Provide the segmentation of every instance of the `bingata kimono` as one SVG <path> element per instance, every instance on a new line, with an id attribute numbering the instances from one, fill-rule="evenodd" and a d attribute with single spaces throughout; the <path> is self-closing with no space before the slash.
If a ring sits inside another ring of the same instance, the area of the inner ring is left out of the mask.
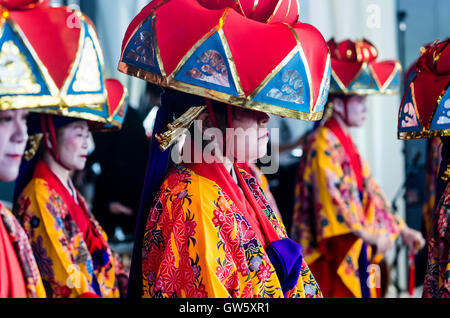
<path id="1" fill-rule="evenodd" d="M 423 297 L 428 298 L 450 298 L 450 230 L 449 226 L 450 218 L 450 183 L 448 183 L 436 209 L 433 219 L 433 225 L 427 241 L 428 249 L 428 261 L 424 284 Z"/>
<path id="2" fill-rule="evenodd" d="M 13 214 L 9 211 L 0 203 L 0 298 L 45 298 L 46 295 L 43 283 L 27 235 Z"/>
<path id="3" fill-rule="evenodd" d="M 373 271 L 369 265 L 381 260 L 382 255 L 376 255 L 372 248 L 363 243 L 362 239 L 357 237 L 353 232 L 362 229 L 374 234 L 389 234 L 393 241 L 399 234 L 404 222 L 392 214 L 388 203 L 381 190 L 371 175 L 367 164 L 362 160 L 349 136 L 345 135 L 336 120 L 332 118 L 305 137 L 304 156 L 301 160 L 298 173 L 298 180 L 296 184 L 292 231 L 292 239 L 296 240 L 303 247 L 304 257 L 314 273 L 325 297 L 330 298 L 377 297 L 376 275 L 367 276 Z M 370 280 L 374 284 L 365 284 Z"/>
<path id="4" fill-rule="evenodd" d="M 88 210 L 86 204 L 80 194 L 76 192 L 77 200 L 73 197 L 57 176 L 50 169 L 44 162 L 40 161 L 37 165 L 33 177 L 18 199 L 16 213 L 31 242 L 48 297 L 60 298 L 79 297 L 120 297 L 116 276 L 120 271 L 120 267 L 108 245 L 106 235 Z"/>
<path id="5" fill-rule="evenodd" d="M 232 298 L 269 297 L 321 297 L 321 292 L 304 259 L 300 259 L 299 274 L 289 290 L 282 290 L 280 280 L 265 250 L 266 244 L 263 235 L 269 230 L 263 226 L 269 226 L 279 239 L 286 238 L 286 232 L 284 226 L 273 211 L 256 179 L 244 169 L 239 169 L 241 180 L 256 201 L 268 222 L 264 225 L 258 224 L 245 217 L 249 210 L 248 202 L 235 181 L 222 164 L 185 164 L 171 167 L 151 208 L 145 230 L 142 253 L 143 297 Z"/>

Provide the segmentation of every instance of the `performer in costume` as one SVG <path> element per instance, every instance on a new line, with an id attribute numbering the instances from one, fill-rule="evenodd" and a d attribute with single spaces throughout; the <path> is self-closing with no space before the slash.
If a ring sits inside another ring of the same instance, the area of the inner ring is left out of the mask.
<path id="1" fill-rule="evenodd" d="M 426 47 L 416 64 L 415 74 L 406 90 L 399 110 L 398 131 L 398 139 L 440 138 L 442 143 L 441 150 L 441 162 L 436 183 L 435 202 L 432 225 L 427 239 L 428 255 L 428 261 L 424 284 L 423 297 L 432 298 L 450 298 L 450 260 L 449 251 L 450 233 L 449 229 L 450 207 L 450 187 L 449 183 L 450 169 L 449 159 L 450 155 L 450 118 L 449 114 L 450 102 L 450 39 L 440 42 L 436 42 Z"/>
<path id="2" fill-rule="evenodd" d="M 304 155 L 300 161 L 293 216 L 292 237 L 303 246 L 305 258 L 315 275 L 325 297 L 379 297 L 380 278 L 370 265 L 378 263 L 385 252 L 391 248 L 399 233 L 407 245 L 416 252 L 425 242 L 419 232 L 409 229 L 400 218 L 392 214 L 388 201 L 370 173 L 368 165 L 360 156 L 350 136 L 349 128 L 361 126 L 366 118 L 365 96 L 369 94 L 393 93 L 398 85 L 400 69 L 399 63 L 394 61 L 376 62 L 377 54 L 376 48 L 366 40 L 353 42 L 349 40 L 337 44 L 332 39 L 328 43 L 332 57 L 332 74 L 329 103 L 332 108 L 330 117 L 319 127 L 304 137 Z"/>
<path id="3" fill-rule="evenodd" d="M 253 1 L 170 1 L 152 1 L 131 23 L 124 38 L 119 70 L 167 88 L 156 121 L 147 174 L 136 231 L 136 237 L 128 291 L 129 297 L 321 297 L 321 292 L 302 255 L 300 246 L 287 238 L 285 228 L 272 209 L 255 177 L 244 168 L 245 164 L 264 155 L 268 141 L 267 116 L 265 112 L 307 120 L 317 120 L 322 117 L 329 84 L 330 61 L 325 41 L 319 32 L 312 26 L 298 22 L 298 5 L 296 1 L 259 1 L 255 7 Z M 246 131 L 250 128 L 257 132 L 246 139 L 226 133 L 226 127 Z M 186 129 L 190 129 L 180 153 L 172 144 Z M 212 145 L 196 141 L 195 132 L 213 139 Z M 180 155 L 182 160 L 176 164 L 170 161 L 170 154 Z M 228 152 L 221 151 L 231 140 L 235 141 Z M 216 135 L 209 135 L 212 128 L 220 132 Z"/>
<path id="4" fill-rule="evenodd" d="M 430 236 L 435 208 L 436 204 L 436 190 L 437 182 L 439 174 L 439 170 L 441 163 L 441 159 L 442 145 L 441 138 L 437 137 L 433 137 L 428 140 L 427 147 L 426 158 L 425 185 L 425 189 L 423 209 L 423 214 L 422 218 L 423 224 L 423 231 L 426 238 Z"/>
<path id="5" fill-rule="evenodd" d="M 85 202 L 71 182 L 70 175 L 73 171 L 84 169 L 88 148 L 89 130 L 120 129 L 126 110 L 126 91 L 119 81 L 104 78 L 102 53 L 93 24 L 81 13 L 75 13 L 79 24 L 78 28 L 68 27 L 67 21 L 72 12 L 66 7 L 51 8 L 44 4 L 31 9 L 11 13 L 10 42 L 22 45 L 34 76 L 49 102 L 45 107 L 34 109 L 29 124 L 30 148 L 22 163 L 16 187 L 15 214 L 25 230 L 31 243 L 48 297 L 119 297 L 119 275 L 126 275 L 121 269 L 107 243 L 107 237 L 88 209 Z"/>
<path id="6" fill-rule="evenodd" d="M 9 61 L 9 63 L 4 63 L 1 68 L 0 85 L 0 181 L 12 183 L 18 176 L 21 159 L 24 153 L 28 139 L 27 126 L 28 107 L 36 107 L 41 103 L 45 103 L 45 98 L 41 96 L 41 91 L 32 91 L 36 84 L 30 71 L 30 66 L 22 59 L 27 54 L 12 42 L 8 40 L 8 30 L 11 26 L 9 19 L 4 18 L 10 16 L 10 10 L 26 9 L 31 1 L 17 1 L 13 4 L 8 1 L 0 1 L 0 12 L 2 28 L 2 36 L 0 40 L 0 58 L 4 61 Z M 0 298 L 45 298 L 46 294 L 38 268 L 27 235 L 13 214 L 0 203 Z M 37 105 L 23 103 L 23 100 L 28 98 L 32 95 Z"/>
<path id="7" fill-rule="evenodd" d="M 441 151 L 442 145 L 440 137 L 434 137 L 427 140 L 426 151 L 425 187 L 422 219 L 422 232 L 427 239 L 431 231 L 434 212 L 436 204 L 436 192 L 437 180 L 439 173 L 439 169 L 441 162 Z M 405 75 L 405 80 L 404 87 L 408 87 L 417 74 L 416 65 L 417 61 L 415 61 L 409 68 Z M 430 43 L 421 48 L 421 54 L 430 48 Z"/>

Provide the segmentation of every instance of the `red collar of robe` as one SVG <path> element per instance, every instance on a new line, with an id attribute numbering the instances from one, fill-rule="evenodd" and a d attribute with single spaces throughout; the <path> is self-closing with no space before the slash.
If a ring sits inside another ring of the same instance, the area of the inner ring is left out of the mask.
<path id="1" fill-rule="evenodd" d="M 362 173 L 361 160 L 358 151 L 349 135 L 345 134 L 342 128 L 335 118 L 331 117 L 324 125 L 331 130 L 339 140 L 350 160 L 350 164 L 355 174 L 358 187 L 359 191 L 363 191 L 363 178 Z"/>
<path id="2" fill-rule="evenodd" d="M 0 298 L 27 298 L 26 287 L 24 278 L 19 261 L 14 248 L 9 234 L 4 224 L 0 213 Z M 0 202 L 0 210 L 3 208 Z"/>
<path id="3" fill-rule="evenodd" d="M 51 170 L 45 162 L 39 161 L 34 172 L 33 178 L 39 178 L 46 181 L 51 189 L 55 190 L 61 197 L 66 205 L 69 213 L 71 217 L 75 222 L 78 228 L 82 233 L 91 255 L 95 252 L 101 249 L 108 250 L 103 238 L 96 229 L 89 216 L 89 213 L 87 208 L 77 191 L 77 197 L 79 204 L 78 204 L 61 181 Z"/>
<path id="4" fill-rule="evenodd" d="M 274 241 L 278 241 L 280 238 L 260 207 L 238 169 L 240 168 L 236 163 L 234 166 L 235 171 L 240 187 L 240 189 L 222 163 L 190 163 L 183 165 L 188 169 L 192 170 L 197 174 L 210 180 L 216 182 L 219 186 L 235 204 L 239 210 L 243 213 L 245 218 L 250 224 L 261 244 L 266 248 Z"/>

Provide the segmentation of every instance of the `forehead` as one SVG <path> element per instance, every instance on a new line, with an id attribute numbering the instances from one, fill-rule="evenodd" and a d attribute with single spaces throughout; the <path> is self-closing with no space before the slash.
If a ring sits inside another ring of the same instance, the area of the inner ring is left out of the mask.
<path id="1" fill-rule="evenodd" d="M 366 99 L 366 97 L 365 96 L 353 95 L 355 96 L 351 96 L 348 100 L 349 103 L 364 103 Z"/>
<path id="2" fill-rule="evenodd" d="M 233 119 L 239 121 L 257 121 L 262 117 L 267 117 L 269 116 L 265 113 L 260 111 L 254 110 L 238 107 L 234 107 L 234 114 Z"/>
<path id="3" fill-rule="evenodd" d="M 0 110 L 0 116 L 13 116 L 17 115 L 20 116 L 25 115 L 29 113 L 29 110 L 25 109 L 16 109 L 12 110 Z"/>
<path id="4" fill-rule="evenodd" d="M 83 129 L 87 130 L 88 128 L 88 126 L 87 121 L 83 120 L 81 120 L 79 121 L 73 122 L 66 126 L 66 128 L 73 129 Z"/>

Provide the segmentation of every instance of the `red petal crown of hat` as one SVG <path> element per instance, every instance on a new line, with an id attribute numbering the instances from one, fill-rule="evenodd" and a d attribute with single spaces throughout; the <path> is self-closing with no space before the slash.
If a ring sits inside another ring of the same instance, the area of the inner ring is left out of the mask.
<path id="1" fill-rule="evenodd" d="M 128 28 L 123 41 L 121 58 L 118 69 L 122 72 L 145 80 L 161 86 L 208 98 L 232 105 L 298 119 L 309 120 L 318 120 L 322 117 L 328 94 L 330 75 L 330 56 L 325 40 L 318 30 L 308 24 L 298 22 L 299 7 L 296 0 L 154 0 L 137 15 Z"/>
<path id="2" fill-rule="evenodd" d="M 414 65 L 414 69 L 409 77 L 403 98 L 400 107 L 398 117 L 398 135 L 399 139 L 409 139 L 430 138 L 444 136 L 450 136 L 450 37 L 447 40 L 439 42 L 437 41 L 423 48 L 420 57 Z"/>
<path id="3" fill-rule="evenodd" d="M 104 76 L 102 52 L 93 23 L 80 12 L 74 12 L 70 7 L 47 7 L 48 0 L 0 0 L 0 110 L 27 108 L 33 111 L 62 116 L 79 118 L 98 123 L 106 127 L 121 127 L 121 121 L 116 112 L 124 105 L 114 105 L 108 102 L 108 90 Z M 125 90 L 114 85 L 114 89 L 126 95 Z"/>
<path id="4" fill-rule="evenodd" d="M 360 95 L 383 94 L 396 94 L 400 91 L 401 77 L 401 66 L 399 62 L 394 60 L 377 62 L 378 52 L 375 46 L 365 39 L 356 41 L 346 40 L 337 44 L 333 38 L 327 42 L 331 53 L 331 62 L 332 72 L 330 88 L 330 93 L 345 95 Z"/>

